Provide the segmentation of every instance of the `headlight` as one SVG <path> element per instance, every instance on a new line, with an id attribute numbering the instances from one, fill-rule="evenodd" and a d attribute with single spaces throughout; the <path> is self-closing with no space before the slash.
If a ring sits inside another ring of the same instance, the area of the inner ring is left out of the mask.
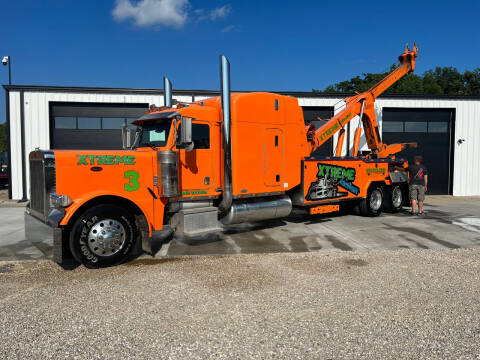
<path id="1" fill-rule="evenodd" d="M 53 193 L 51 194 L 50 195 L 50 207 L 55 208 L 61 208 L 69 206 L 72 202 L 71 198 L 65 195 L 60 195 Z"/>

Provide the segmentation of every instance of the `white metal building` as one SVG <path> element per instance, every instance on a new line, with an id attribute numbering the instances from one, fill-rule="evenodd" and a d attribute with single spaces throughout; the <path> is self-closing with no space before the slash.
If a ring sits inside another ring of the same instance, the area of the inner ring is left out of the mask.
<path id="1" fill-rule="evenodd" d="M 118 148 L 121 143 L 120 130 L 122 124 L 130 122 L 145 111 L 152 104 L 159 106 L 163 105 L 163 91 L 154 89 L 89 88 L 81 87 L 29 86 L 14 85 L 5 87 L 7 110 L 7 126 L 10 136 L 10 179 L 9 196 L 13 199 L 27 199 L 29 192 L 28 154 L 36 148 L 47 149 L 87 148 L 106 149 Z M 480 107 L 480 97 L 442 96 L 386 95 L 379 98 L 376 103 L 377 118 L 384 142 L 419 142 L 419 148 L 399 155 L 409 160 L 416 153 L 422 154 L 430 174 L 430 187 L 434 193 L 461 196 L 480 195 Z M 326 119 L 342 108 L 344 95 L 303 92 L 277 92 L 296 97 L 303 108 L 306 122 L 316 120 L 318 116 Z M 217 91 L 195 90 L 174 90 L 173 98 L 181 102 L 191 102 L 218 95 Z M 353 142 L 353 129 L 357 126 L 358 118 L 350 122 L 344 147 L 344 155 L 348 155 Z M 330 155 L 336 143 L 335 137 L 332 142 L 325 144 L 319 155 Z M 367 149 L 363 141 L 363 151 Z"/>

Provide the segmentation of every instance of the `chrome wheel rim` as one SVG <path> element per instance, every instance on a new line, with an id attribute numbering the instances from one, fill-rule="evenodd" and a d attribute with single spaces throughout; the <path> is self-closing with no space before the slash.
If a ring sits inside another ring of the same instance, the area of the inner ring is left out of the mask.
<path id="1" fill-rule="evenodd" d="M 126 235 L 125 233 L 125 229 L 121 223 L 113 219 L 102 219 L 93 225 L 89 233 L 88 240 L 88 246 L 93 253 L 99 256 L 112 256 L 119 252 L 124 247 Z"/>
<path id="2" fill-rule="evenodd" d="M 370 202 L 370 208 L 375 211 L 379 210 L 381 206 L 382 202 L 382 195 L 380 191 L 381 190 L 376 189 L 374 190 L 373 190 L 371 194 L 369 204 Z"/>
<path id="3" fill-rule="evenodd" d="M 392 192 L 392 203 L 393 207 L 397 208 L 401 206 L 402 202 L 402 192 L 400 188 L 399 187 L 395 187 Z"/>

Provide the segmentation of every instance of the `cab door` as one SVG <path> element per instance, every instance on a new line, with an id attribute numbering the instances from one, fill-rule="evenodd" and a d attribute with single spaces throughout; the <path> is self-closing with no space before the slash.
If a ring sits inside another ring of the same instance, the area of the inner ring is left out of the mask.
<path id="1" fill-rule="evenodd" d="M 209 123 L 205 121 L 195 120 L 192 123 L 192 130 L 193 150 L 189 151 L 182 149 L 180 151 L 179 177 L 180 191 L 182 196 L 203 195 L 207 194 L 213 186 L 213 170 L 214 155 L 211 142 L 212 134 L 212 129 Z"/>

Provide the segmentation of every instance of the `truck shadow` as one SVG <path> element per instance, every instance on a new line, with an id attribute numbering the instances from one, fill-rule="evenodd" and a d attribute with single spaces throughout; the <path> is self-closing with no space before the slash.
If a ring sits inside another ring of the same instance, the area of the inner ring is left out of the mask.
<path id="1" fill-rule="evenodd" d="M 190 237 L 174 236 L 169 241 L 167 256 L 194 255 L 217 255 L 228 254 L 251 253 L 284 252 L 291 251 L 283 244 L 270 236 L 272 230 L 276 228 L 283 227 L 288 225 L 286 221 L 277 219 L 259 222 L 255 222 L 230 225 L 224 226 L 222 231 L 212 234 L 201 236 Z"/>
<path id="2" fill-rule="evenodd" d="M 227 236 L 242 234 L 247 234 L 256 231 L 262 231 L 267 229 L 271 229 L 288 225 L 285 221 L 277 219 L 272 220 L 268 220 L 260 222 L 254 222 L 230 225 L 224 225 L 223 230 L 215 233 L 198 236 L 187 237 L 179 236 L 174 236 L 162 243 L 166 243 L 170 241 L 177 241 L 189 246 L 197 246 L 224 241 Z"/>

